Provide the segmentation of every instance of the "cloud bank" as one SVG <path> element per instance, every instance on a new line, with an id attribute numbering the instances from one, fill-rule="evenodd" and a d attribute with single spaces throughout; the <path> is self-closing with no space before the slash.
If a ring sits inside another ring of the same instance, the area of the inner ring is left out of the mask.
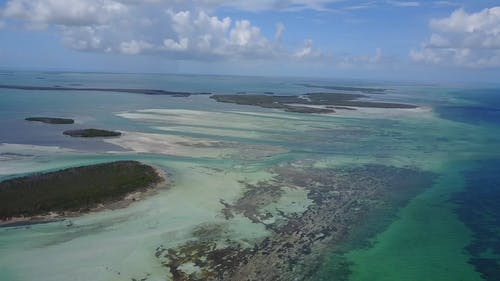
<path id="1" fill-rule="evenodd" d="M 13 24 L 19 24 L 29 29 L 43 30 L 53 25 L 60 30 L 63 44 L 77 51 L 116 53 L 129 55 L 148 54 L 159 54 L 168 58 L 205 60 L 224 59 L 267 59 L 271 57 L 286 57 L 300 59 L 310 57 L 306 50 L 302 56 L 296 56 L 294 51 L 287 50 L 281 43 L 281 38 L 286 29 L 284 23 L 276 23 L 275 38 L 265 38 L 259 27 L 244 19 L 220 18 L 212 14 L 217 7 L 228 7 L 247 11 L 301 9 L 323 10 L 327 3 L 336 2 L 331 0 L 323 0 L 301 1 L 297 0 L 251 1 L 204 0 L 198 1 L 152 0 L 9 0 L 0 12 L 1 18 Z"/>
<path id="2" fill-rule="evenodd" d="M 423 43 L 420 49 L 410 51 L 410 56 L 412 60 L 423 63 L 432 64 L 439 64 L 475 68 L 491 68 L 500 67 L 500 7 L 491 7 L 475 13 L 469 13 L 462 9 L 455 10 L 450 16 L 444 18 L 431 20 L 429 25 L 432 33 L 429 39 Z"/>

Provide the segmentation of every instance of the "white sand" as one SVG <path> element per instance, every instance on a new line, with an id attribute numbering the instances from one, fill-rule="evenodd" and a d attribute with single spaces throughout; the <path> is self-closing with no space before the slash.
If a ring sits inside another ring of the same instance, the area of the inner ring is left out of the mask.
<path id="1" fill-rule="evenodd" d="M 212 158 L 243 159 L 257 159 L 287 152 L 285 149 L 273 146 L 222 141 L 208 139 L 187 137 L 174 135 L 131 132 L 122 132 L 121 138 L 112 138 L 106 139 L 103 141 L 140 153 L 145 153 L 169 155 L 195 158 L 199 157 Z"/>

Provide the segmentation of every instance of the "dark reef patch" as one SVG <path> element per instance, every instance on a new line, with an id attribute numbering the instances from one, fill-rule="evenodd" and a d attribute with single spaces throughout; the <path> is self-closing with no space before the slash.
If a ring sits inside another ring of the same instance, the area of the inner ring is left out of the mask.
<path id="1" fill-rule="evenodd" d="M 239 280 L 243 281 L 258 280 L 305 280 L 314 277 L 318 267 L 324 257 L 326 248 L 330 251 L 361 236 L 360 229 L 373 220 L 372 214 L 379 212 L 394 214 L 398 208 L 407 203 L 409 199 L 431 185 L 434 179 L 434 174 L 408 168 L 401 168 L 379 165 L 365 165 L 365 166 L 327 169 L 311 168 L 299 168 L 291 166 L 282 166 L 274 168 L 275 178 L 252 185 L 247 185 L 247 191 L 233 204 L 222 202 L 225 207 L 222 213 L 229 219 L 234 212 L 247 216 L 253 223 L 263 223 L 272 234 L 263 240 L 255 243 L 252 248 L 226 238 L 218 241 L 215 237 L 191 241 L 175 249 L 157 248 L 156 256 L 169 268 L 174 280 Z M 268 213 L 263 208 L 280 198 L 283 186 L 307 190 L 309 199 L 314 202 L 302 213 L 283 215 L 281 219 L 269 224 L 263 222 L 273 215 Z M 199 270 L 195 273 L 182 271 L 182 264 L 195 264 Z M 349 272 L 348 264 L 339 263 L 337 274 L 346 276 Z M 363 237 L 366 241 L 366 231 Z"/>
<path id="2" fill-rule="evenodd" d="M 232 212 L 241 213 L 255 223 L 262 223 L 262 221 L 273 215 L 266 213 L 261 213 L 260 210 L 273 202 L 277 201 L 283 193 L 281 188 L 278 184 L 271 182 L 260 182 L 254 185 L 252 184 L 246 184 L 246 190 L 243 196 L 240 198 L 232 205 L 222 201 L 221 202 L 225 207 L 223 213 L 227 219 L 233 217 Z"/>

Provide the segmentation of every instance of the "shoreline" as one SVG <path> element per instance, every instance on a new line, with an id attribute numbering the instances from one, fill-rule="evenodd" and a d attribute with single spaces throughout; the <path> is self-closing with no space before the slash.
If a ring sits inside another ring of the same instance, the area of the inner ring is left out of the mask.
<path id="1" fill-rule="evenodd" d="M 31 216 L 20 216 L 7 219 L 0 219 L 0 228 L 5 227 L 18 227 L 62 221 L 67 220 L 65 219 L 78 217 L 86 214 L 103 211 L 104 210 L 114 210 L 128 207 L 130 205 L 135 202 L 140 201 L 148 197 L 155 195 L 162 187 L 166 188 L 172 185 L 172 182 L 167 172 L 153 165 L 145 164 L 153 168 L 156 173 L 160 178 L 160 181 L 149 186 L 145 187 L 141 190 L 130 192 L 124 195 L 121 199 L 112 201 L 110 202 L 102 203 L 88 210 L 55 212 L 51 212 L 47 214 L 43 214 Z"/>

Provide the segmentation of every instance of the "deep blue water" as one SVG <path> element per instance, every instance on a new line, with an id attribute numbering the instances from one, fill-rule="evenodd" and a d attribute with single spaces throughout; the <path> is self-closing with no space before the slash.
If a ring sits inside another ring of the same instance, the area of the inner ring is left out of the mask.
<path id="1" fill-rule="evenodd" d="M 471 103 L 470 105 L 447 105 L 437 106 L 435 109 L 442 119 L 443 118 L 464 123 L 477 124 L 481 124 L 483 123 L 499 125 L 500 123 L 500 89 L 471 89 L 469 90 L 453 93 L 454 97 L 457 97 Z"/>
<path id="2" fill-rule="evenodd" d="M 472 232 L 472 240 L 465 250 L 470 257 L 469 261 L 486 281 L 500 281 L 500 201 L 500 159 L 473 162 L 474 167 L 463 172 L 466 184 L 465 189 L 454 196 L 454 200 L 457 204 L 456 211 L 460 219 Z M 441 118 L 481 126 L 500 126 L 500 89 L 469 89 L 454 93 L 453 96 L 469 103 L 465 105 L 448 105 L 438 106 L 434 108 Z"/>
<path id="3" fill-rule="evenodd" d="M 459 204 L 456 211 L 460 218 L 472 232 L 472 242 L 467 246 L 466 250 L 471 258 L 469 261 L 483 277 L 486 281 L 500 281 L 500 203 L 498 202 L 500 198 L 500 159 L 481 161 L 472 169 L 465 171 L 464 174 L 466 181 L 466 189 L 455 196 L 455 201 Z"/>

